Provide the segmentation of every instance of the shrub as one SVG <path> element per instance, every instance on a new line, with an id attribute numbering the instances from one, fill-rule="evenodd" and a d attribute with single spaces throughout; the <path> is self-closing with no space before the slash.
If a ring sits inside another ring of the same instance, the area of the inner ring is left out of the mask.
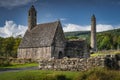
<path id="1" fill-rule="evenodd" d="M 65 75 L 57 75 L 56 78 L 56 80 L 67 80 L 67 79 Z"/>
<path id="2" fill-rule="evenodd" d="M 10 61 L 7 59 L 3 60 L 0 60 L 0 67 L 5 67 L 10 65 Z"/>
<path id="3" fill-rule="evenodd" d="M 85 72 L 80 73 L 79 76 L 76 77 L 75 80 L 120 80 L 120 76 L 119 78 L 120 74 L 119 75 L 117 71 L 109 70 L 100 68 L 96 68 Z"/>

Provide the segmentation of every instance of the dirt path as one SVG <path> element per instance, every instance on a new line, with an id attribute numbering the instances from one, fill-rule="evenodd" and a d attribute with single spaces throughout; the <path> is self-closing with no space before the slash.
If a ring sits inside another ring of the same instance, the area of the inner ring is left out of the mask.
<path id="1" fill-rule="evenodd" d="M 4 69 L 0 69 L 0 74 L 6 72 L 15 72 L 28 70 L 38 70 L 38 67 L 28 67 L 24 68 L 12 68 L 14 69 L 8 68 Z"/>

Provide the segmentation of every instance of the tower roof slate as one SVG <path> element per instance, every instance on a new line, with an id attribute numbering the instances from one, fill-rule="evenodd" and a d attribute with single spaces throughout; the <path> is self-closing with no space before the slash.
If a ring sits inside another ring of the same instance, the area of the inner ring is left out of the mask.
<path id="1" fill-rule="evenodd" d="M 35 10 L 36 12 L 34 5 L 32 5 L 29 10 Z"/>
<path id="2" fill-rule="evenodd" d="M 60 23 L 60 21 L 56 21 L 54 22 L 47 23 L 41 24 L 40 24 L 36 26 L 31 30 L 29 31 L 27 30 L 19 46 L 19 48 L 33 48 L 40 47 L 51 46 L 51 45 L 53 42 L 56 31 L 57 28 Z"/>
<path id="3" fill-rule="evenodd" d="M 91 18 L 91 20 L 95 20 L 96 18 L 94 14 L 93 14 Z"/>

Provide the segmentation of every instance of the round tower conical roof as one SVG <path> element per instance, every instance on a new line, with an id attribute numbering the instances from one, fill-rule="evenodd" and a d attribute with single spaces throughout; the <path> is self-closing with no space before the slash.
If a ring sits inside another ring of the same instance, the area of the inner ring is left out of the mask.
<path id="1" fill-rule="evenodd" d="M 36 11 L 35 7 L 33 6 L 35 5 L 32 5 L 29 10 L 30 11 Z"/>
<path id="2" fill-rule="evenodd" d="M 95 16 L 94 14 L 93 14 L 91 18 L 92 20 L 97 18 Z"/>

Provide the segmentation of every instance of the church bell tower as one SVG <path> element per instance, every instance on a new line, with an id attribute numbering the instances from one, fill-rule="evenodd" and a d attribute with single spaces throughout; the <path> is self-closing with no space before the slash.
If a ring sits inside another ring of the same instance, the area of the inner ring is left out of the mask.
<path id="1" fill-rule="evenodd" d="M 28 12 L 28 29 L 29 31 L 33 29 L 36 25 L 37 21 L 37 13 L 33 5 L 32 5 Z"/>

